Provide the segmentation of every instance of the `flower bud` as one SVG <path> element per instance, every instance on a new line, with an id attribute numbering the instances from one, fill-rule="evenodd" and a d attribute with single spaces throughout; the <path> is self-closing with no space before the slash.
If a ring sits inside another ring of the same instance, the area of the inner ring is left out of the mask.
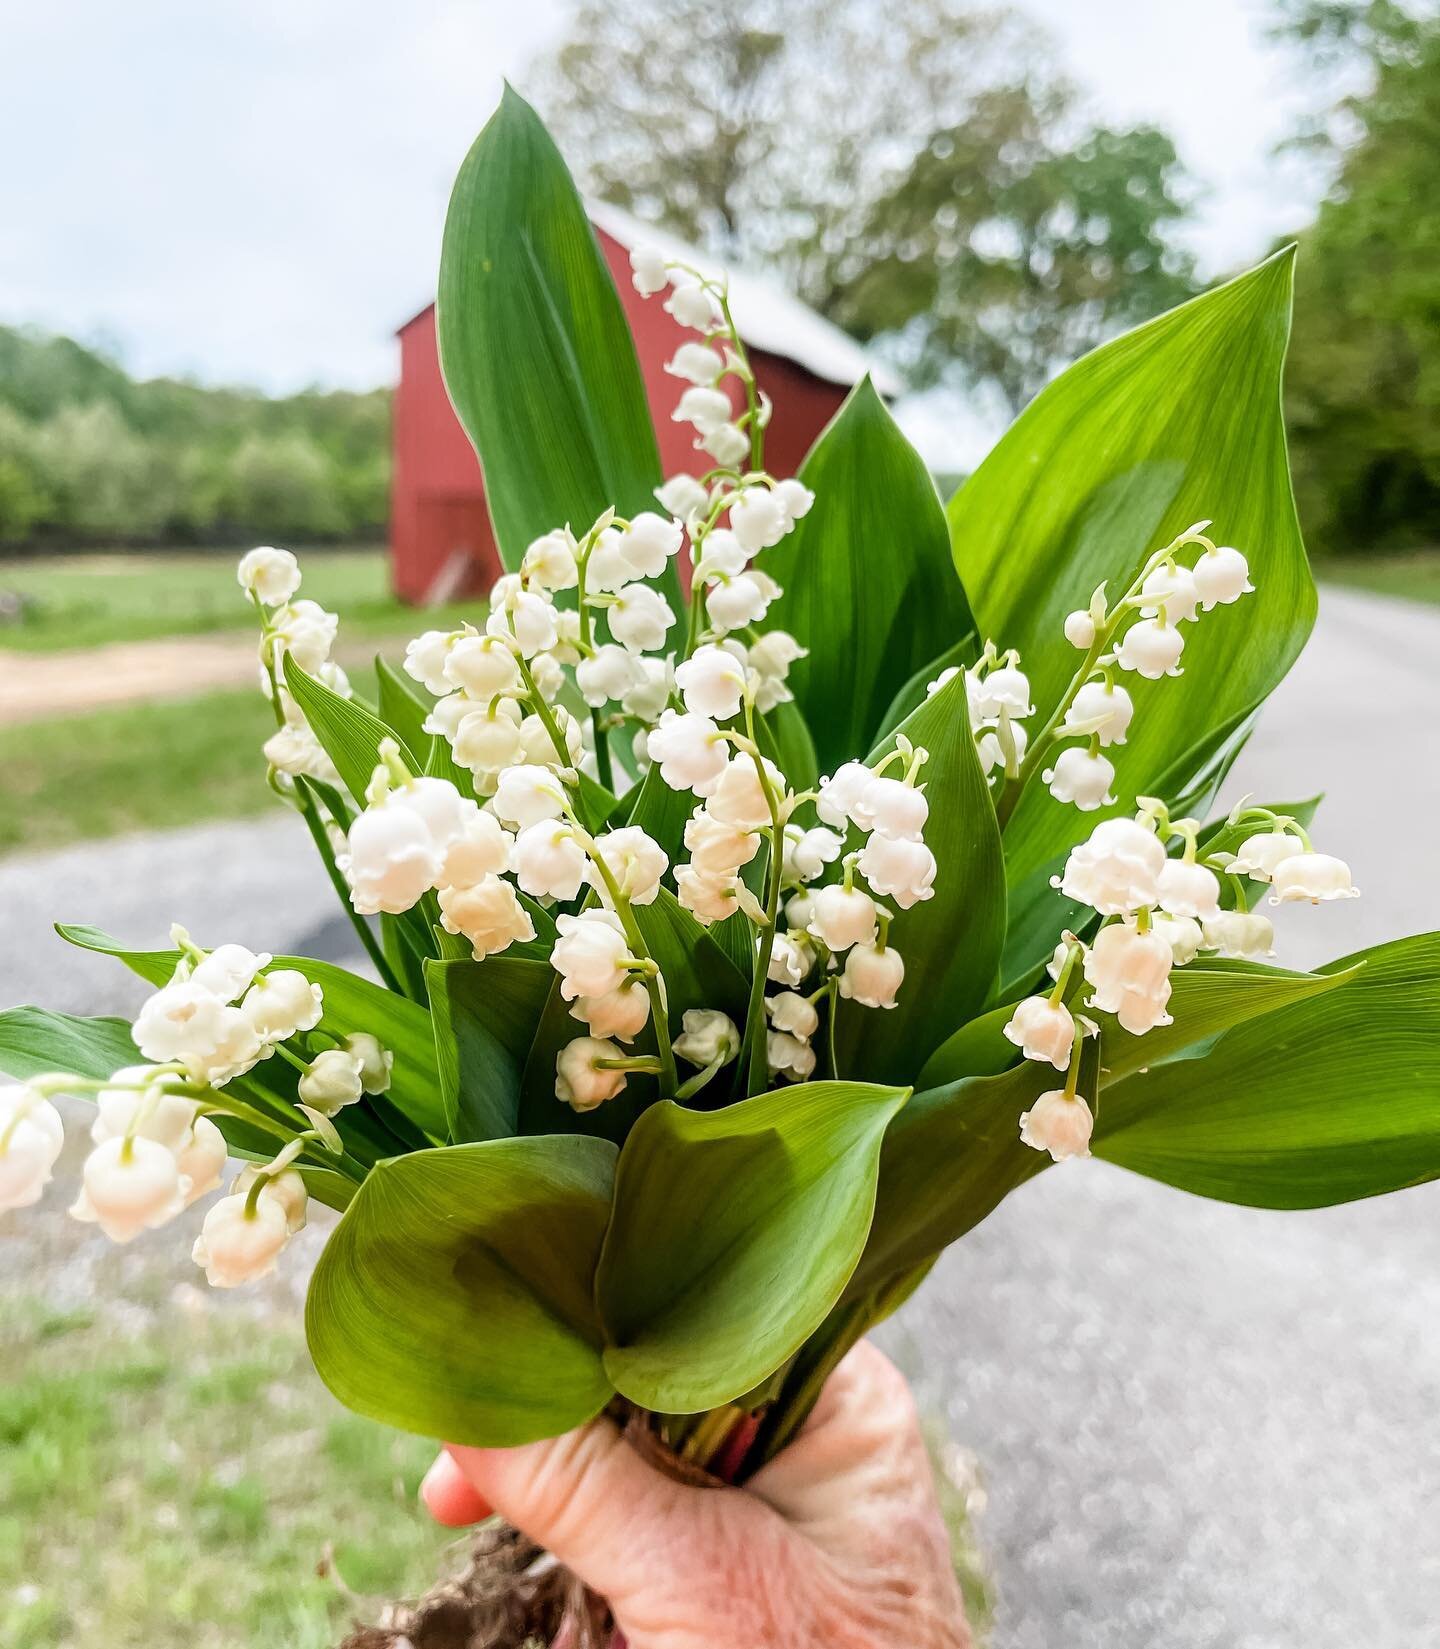
<path id="1" fill-rule="evenodd" d="M 1094 643 L 1097 633 L 1097 627 L 1094 619 L 1087 609 L 1081 609 L 1070 612 L 1064 621 L 1063 632 L 1065 639 L 1074 647 L 1082 652 L 1087 651 Z"/>
<path id="2" fill-rule="evenodd" d="M 360 1061 L 346 1049 L 339 1047 L 326 1050 L 316 1055 L 298 1082 L 298 1096 L 305 1104 L 327 1116 L 333 1116 L 344 1106 L 358 1102 L 363 1092 Z"/>

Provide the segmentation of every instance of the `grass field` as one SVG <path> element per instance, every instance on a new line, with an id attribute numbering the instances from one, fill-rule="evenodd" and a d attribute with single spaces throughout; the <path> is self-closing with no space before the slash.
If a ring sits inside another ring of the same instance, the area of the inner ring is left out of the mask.
<path id="1" fill-rule="evenodd" d="M 436 1529 L 416 1504 L 416 1490 L 434 1447 L 349 1415 L 319 1385 L 294 1326 L 265 1328 L 238 1314 L 161 1309 L 138 1332 L 123 1334 L 85 1310 L 63 1312 L 32 1302 L 5 1301 L 0 1350 L 0 1642 L 12 1649 L 144 1646 L 151 1649 L 324 1649 L 341 1637 L 349 1621 L 390 1597 L 415 1594 L 433 1582 L 452 1536 Z"/>

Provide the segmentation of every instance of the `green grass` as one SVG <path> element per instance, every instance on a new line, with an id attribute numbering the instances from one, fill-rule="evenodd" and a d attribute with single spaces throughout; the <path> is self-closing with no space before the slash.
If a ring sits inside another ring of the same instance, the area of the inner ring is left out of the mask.
<path id="1" fill-rule="evenodd" d="M 368 1600 L 413 1594 L 433 1583 L 452 1537 L 434 1527 L 415 1503 L 417 1487 L 434 1447 L 347 1414 L 323 1391 L 294 1328 L 268 1329 L 237 1312 L 164 1310 L 135 1338 L 120 1336 L 85 1313 L 57 1314 L 34 1302 L 2 1301 L 0 1333 L 0 1641 L 10 1649 L 68 1649 L 72 1645 L 143 1645 L 153 1649 L 326 1649 Z M 357 1601 L 319 1569 L 330 1567 Z"/>
<path id="2" fill-rule="evenodd" d="M 238 552 L 228 550 L 203 553 L 101 553 L 53 557 L 0 559 L 0 596 L 20 597 L 20 617 L 0 623 L 0 650 L 44 651 L 251 628 L 249 607 L 234 578 Z M 303 593 L 342 614 L 342 639 L 416 633 L 457 608 L 444 608 L 422 614 L 396 600 L 390 591 L 387 553 L 380 547 L 302 551 Z"/>
<path id="3" fill-rule="evenodd" d="M 1440 548 L 1379 556 L 1367 556 L 1341 560 L 1327 560 L 1316 565 L 1316 576 L 1321 581 L 1370 591 L 1374 593 L 1429 604 L 1440 604 Z"/>

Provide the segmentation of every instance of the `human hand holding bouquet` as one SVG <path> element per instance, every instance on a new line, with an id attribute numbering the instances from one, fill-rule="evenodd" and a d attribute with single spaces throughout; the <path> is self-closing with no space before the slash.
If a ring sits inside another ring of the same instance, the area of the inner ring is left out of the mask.
<path id="1" fill-rule="evenodd" d="M 1050 1162 L 1093 1152 L 1191 1191 L 1268 1206 L 1313 1206 L 1395 1189 L 1440 1174 L 1440 937 L 1404 939 L 1313 974 L 1274 968 L 1271 923 L 1255 906 L 1352 897 L 1349 869 L 1310 841 L 1313 802 L 1250 804 L 1202 822 L 1264 699 L 1303 645 L 1315 603 L 1291 502 L 1277 399 L 1290 292 L 1286 255 L 1086 357 L 1039 397 L 948 507 L 867 382 L 858 386 L 794 479 L 765 471 L 768 419 L 720 279 L 658 253 L 636 252 L 634 281 L 689 331 L 670 364 L 702 473 L 663 478 L 624 316 L 567 173 L 532 112 L 511 94 L 464 163 L 447 225 L 438 320 L 447 386 L 479 452 L 507 572 L 471 626 L 420 636 L 364 705 L 330 658 L 338 620 L 307 599 L 287 551 L 252 551 L 240 573 L 259 618 L 271 785 L 302 814 L 380 982 L 320 962 L 193 943 L 136 953 L 85 927 L 64 936 L 120 956 L 156 987 L 133 1025 L 16 1009 L 0 1017 L 0 1065 L 23 1081 L 0 1098 L 0 1207 L 41 1195 L 61 1144 L 55 1092 L 91 1094 L 99 1112 L 75 1212 L 124 1242 L 217 1187 L 227 1149 L 248 1165 L 208 1212 L 195 1256 L 215 1285 L 238 1285 L 282 1261 L 311 1196 L 343 1212 L 312 1279 L 306 1323 L 317 1369 L 355 1410 L 458 1444 L 497 1448 L 559 1435 L 603 1412 L 677 1471 L 746 1482 L 794 1438 L 848 1349 L 917 1287 L 938 1253 Z"/>

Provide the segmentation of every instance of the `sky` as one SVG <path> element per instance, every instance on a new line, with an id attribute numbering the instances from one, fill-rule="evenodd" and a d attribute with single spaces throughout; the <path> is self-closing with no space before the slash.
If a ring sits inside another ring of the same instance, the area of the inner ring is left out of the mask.
<path id="1" fill-rule="evenodd" d="M 0 323 L 30 323 L 110 346 L 136 374 L 178 373 L 281 392 L 308 385 L 367 387 L 394 376 L 393 329 L 432 296 L 440 234 L 451 178 L 509 74 L 522 80 L 529 59 L 561 36 L 569 6 L 558 0 L 128 0 L 0 0 Z M 1204 191 L 1188 240 L 1208 274 L 1233 269 L 1306 221 L 1320 185 L 1312 171 L 1270 153 L 1310 103 L 1287 54 L 1264 39 L 1265 0 L 1025 0 L 1021 6 L 1054 34 L 1061 59 L 1102 119 L 1154 119 L 1168 126 Z"/>

